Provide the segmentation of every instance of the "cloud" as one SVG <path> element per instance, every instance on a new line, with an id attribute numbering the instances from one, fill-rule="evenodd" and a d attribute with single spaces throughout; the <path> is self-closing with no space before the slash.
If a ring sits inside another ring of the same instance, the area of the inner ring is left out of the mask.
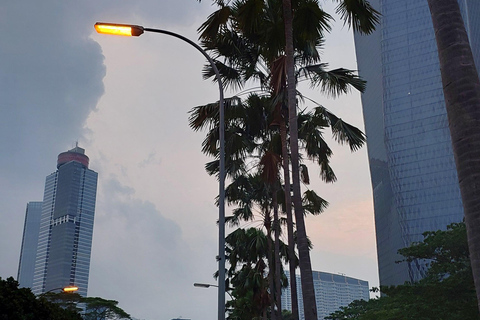
<path id="1" fill-rule="evenodd" d="M 56 156 L 82 137 L 83 124 L 90 112 L 96 108 L 96 104 L 103 92 L 103 79 L 105 72 L 100 46 L 88 37 L 90 32 L 84 27 L 79 29 L 80 21 L 86 19 L 85 12 L 79 3 L 68 5 L 68 1 L 3 1 L 0 5 L 0 28 L 5 31 L 0 34 L 0 71 L 0 149 L 2 153 L 0 160 L 0 203 L 2 203 L 2 215 L 0 250 L 2 254 L 0 270 L 2 274 L 16 274 L 25 208 L 27 201 L 42 200 L 44 177 L 55 170 Z"/>
<path id="2" fill-rule="evenodd" d="M 152 202 L 137 200 L 133 189 L 123 185 L 115 178 L 104 178 L 103 188 L 99 189 L 100 199 L 97 203 L 90 277 L 89 295 L 118 300 L 123 309 L 135 316 L 150 319 L 168 319 L 177 317 L 180 310 L 187 313 L 201 315 L 205 318 L 211 317 L 215 309 L 211 308 L 215 292 L 200 292 L 192 287 L 194 282 L 212 282 L 211 275 L 205 274 L 205 260 L 212 260 L 207 264 L 212 272 L 216 270 L 213 259 L 205 259 L 204 252 L 201 247 L 188 242 L 184 239 L 181 227 L 175 222 L 165 217 Z M 185 309 L 185 302 L 179 297 L 187 297 L 190 307 Z"/>
<path id="3" fill-rule="evenodd" d="M 141 168 L 144 168 L 150 165 L 155 164 L 160 164 L 162 160 L 158 159 L 157 160 L 156 152 L 152 152 L 147 156 L 148 157 L 144 159 L 137 165 Z"/>
<path id="4" fill-rule="evenodd" d="M 100 45 L 90 38 L 95 21 L 104 18 L 150 21 L 156 20 L 169 23 L 192 23 L 192 18 L 197 13 L 194 0 L 160 1 L 68 1 L 13 1 L 7 0 L 0 3 L 0 26 L 3 31 L 0 35 L 0 98 L 0 107 L 2 114 L 0 118 L 0 181 L 2 186 L 0 202 L 4 204 L 4 214 L 16 214 L 21 216 L 26 202 L 34 198 L 38 201 L 42 196 L 44 177 L 55 169 L 55 159 L 57 154 L 73 146 L 74 142 L 84 139 L 84 124 L 89 114 L 96 109 L 98 101 L 104 91 L 103 79 L 106 71 Z M 13 199 L 20 204 L 14 206 L 6 199 Z M 188 1 L 195 5 L 187 6 Z"/>
<path id="5" fill-rule="evenodd" d="M 2 14 L 1 25 L 2 30 L 10 30 L 0 35 L 2 45 L 0 49 L 1 87 L 1 100 L 2 114 L 0 125 L 0 144 L 4 152 L 0 164 L 7 164 L 15 170 L 9 172 L 18 177 L 19 173 L 24 178 L 38 170 L 37 166 L 27 165 L 33 158 L 27 155 L 37 154 L 51 157 L 82 136 L 83 123 L 91 111 L 95 109 L 97 101 L 103 93 L 103 79 L 105 72 L 100 46 L 87 36 L 91 33 L 85 28 L 77 28 L 83 12 L 76 5 L 68 6 L 66 1 L 53 6 L 45 2 L 33 2 L 27 8 L 24 2 L 9 1 L 0 6 Z M 77 18 L 66 24 L 66 18 L 74 13 L 78 14 Z M 47 167 L 42 165 L 44 176 Z"/>

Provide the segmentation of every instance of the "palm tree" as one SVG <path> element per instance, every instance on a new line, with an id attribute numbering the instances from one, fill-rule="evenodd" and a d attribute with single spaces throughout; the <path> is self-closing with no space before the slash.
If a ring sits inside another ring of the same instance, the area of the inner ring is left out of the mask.
<path id="1" fill-rule="evenodd" d="M 235 1 L 231 6 L 229 1 L 216 0 L 220 9 L 213 13 L 200 28 L 202 41 L 205 48 L 219 57 L 224 57 L 224 62 L 217 62 L 225 84 L 240 87 L 248 80 L 258 80 L 262 88 L 271 88 L 278 98 L 282 96 L 288 99 L 287 107 L 289 114 L 290 148 L 292 164 L 292 173 L 294 195 L 293 199 L 298 237 L 298 246 L 304 298 L 307 319 L 316 317 L 316 311 L 311 268 L 301 201 L 297 128 L 296 93 L 296 79 L 299 73 L 295 74 L 295 65 L 299 63 L 308 66 L 319 62 L 318 47 L 322 44 L 324 32 L 329 30 L 329 21 L 331 17 L 322 10 L 316 0 L 295 1 L 293 10 L 290 1 L 269 0 L 255 0 Z M 333 89 L 333 93 L 346 92 L 349 84 L 362 91 L 364 85 L 351 71 L 342 69 L 326 72 L 321 63 L 302 70 L 313 83 L 319 84 L 322 89 L 329 91 Z M 344 19 L 356 29 L 371 31 L 377 13 L 363 0 L 342 0 L 337 8 Z M 289 185 L 288 162 L 288 150 L 284 148 L 283 156 L 285 184 Z M 213 74 L 211 69 L 207 67 L 205 73 L 207 77 Z M 287 208 L 287 218 L 289 225 L 293 225 L 293 219 L 288 219 L 289 210 Z M 286 72 L 274 72 L 277 65 Z M 291 272 L 291 283 L 295 282 L 295 273 Z M 288 93 L 282 92 L 278 87 L 288 88 Z M 296 19 L 291 16 L 294 10 Z M 309 316 L 309 309 L 314 313 Z M 291 293 L 295 293 L 295 286 Z"/>
<path id="2" fill-rule="evenodd" d="M 285 49 L 287 77 L 287 89 L 290 131 L 290 144 L 292 167 L 293 193 L 293 201 L 295 209 L 295 214 L 297 226 L 298 239 L 297 243 L 300 259 L 300 266 L 305 320 L 317 320 L 315 295 L 313 283 L 311 263 L 309 252 L 303 213 L 301 209 L 300 202 L 301 193 L 300 188 L 298 142 L 296 123 L 297 115 L 295 93 L 296 89 L 294 51 L 294 41 L 292 5 L 292 0 L 282 0 L 285 41 Z M 336 0 L 339 4 L 336 11 L 342 14 L 342 18 L 357 31 L 368 33 L 373 31 L 375 23 L 379 23 L 378 12 L 373 9 L 366 0 Z M 293 312 L 295 317 L 298 313 Z M 294 273 L 291 279 L 295 278 Z"/>
<path id="3" fill-rule="evenodd" d="M 250 320 L 251 319 L 261 319 L 266 313 L 266 311 L 270 304 L 270 300 L 268 292 L 268 282 L 265 275 L 267 267 L 265 261 L 267 253 L 267 238 L 261 230 L 254 228 L 244 229 L 240 228 L 226 236 L 226 255 L 230 266 L 227 273 L 227 278 L 233 288 L 232 295 L 234 299 L 228 302 L 228 306 L 230 315 L 229 318 Z"/>
<path id="4" fill-rule="evenodd" d="M 468 242 L 478 303 L 480 310 L 480 173 L 480 83 L 478 73 L 473 58 L 468 38 L 457 0 L 428 0 L 436 37 L 445 99 L 454 155 L 455 158 L 467 229 Z"/>
<path id="5" fill-rule="evenodd" d="M 237 226 L 242 221 L 250 221 L 255 219 L 255 207 L 259 208 L 266 234 L 270 236 L 266 240 L 270 249 L 268 252 L 269 288 L 271 296 L 272 312 L 281 310 L 280 300 L 281 294 L 280 278 L 282 274 L 279 258 L 279 238 L 278 199 L 284 198 L 283 194 L 287 190 L 281 189 L 280 175 L 281 151 L 281 141 L 278 126 L 269 126 L 275 116 L 270 111 L 276 100 L 269 97 L 252 94 L 243 101 L 239 97 L 227 98 L 226 103 L 226 158 L 227 174 L 233 181 L 226 189 L 226 199 L 229 205 L 236 205 L 232 217 L 227 217 L 226 221 Z M 299 135 L 302 147 L 307 157 L 317 163 L 321 167 L 322 179 L 328 182 L 335 181 L 335 175 L 328 163 L 332 153 L 322 135 L 323 130 L 330 127 L 338 141 L 348 143 L 353 151 L 363 144 L 365 139 L 360 130 L 342 121 L 323 107 L 318 106 L 310 111 L 300 112 L 298 119 Z M 189 124 L 196 130 L 208 127 L 209 130 L 203 143 L 203 152 L 214 156 L 218 154 L 218 104 L 209 104 L 192 109 Z M 302 204 L 305 212 L 319 214 L 325 209 L 327 202 L 316 195 L 314 191 L 309 190 L 304 193 Z M 210 174 L 218 174 L 218 161 L 214 160 L 205 166 Z M 290 251 L 287 255 L 287 261 L 296 268 L 297 262 L 295 254 Z M 306 166 L 302 164 L 303 182 L 308 184 L 308 171 Z M 272 229 L 275 237 L 273 257 L 271 239 Z M 282 207 L 286 207 L 286 203 L 281 203 Z M 289 250 L 295 246 L 290 245 Z M 273 210 L 273 222 L 271 215 Z"/>

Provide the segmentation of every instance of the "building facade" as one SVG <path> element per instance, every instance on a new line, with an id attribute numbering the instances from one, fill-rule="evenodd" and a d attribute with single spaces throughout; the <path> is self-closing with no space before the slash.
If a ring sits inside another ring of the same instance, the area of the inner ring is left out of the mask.
<path id="1" fill-rule="evenodd" d="M 38 228 L 38 238 L 36 248 L 33 276 L 32 290 L 36 295 L 71 285 L 79 287 L 78 293 L 83 296 L 87 295 L 95 206 L 98 174 L 88 168 L 89 160 L 83 149 L 78 147 L 62 153 L 58 156 L 57 171 L 46 177 L 44 194 Z M 22 270 L 22 264 L 19 266 L 19 280 L 27 276 L 27 271 Z M 24 261 L 25 244 L 22 248 L 20 261 Z"/>
<path id="2" fill-rule="evenodd" d="M 409 0 L 369 0 L 372 6 L 382 13 L 381 23 L 373 34 L 368 36 L 354 35 L 359 75 L 368 82 L 362 101 L 374 202 L 380 285 L 397 285 L 409 281 L 417 281 L 425 275 L 426 269 L 425 262 L 419 261 L 397 264 L 401 257 L 397 254 L 397 250 L 424 239 L 423 232 L 445 229 L 448 224 L 461 221 L 463 217 L 463 210 L 456 171 L 446 113 L 435 37 L 427 1 Z M 476 0 L 459 0 L 460 5 L 478 69 L 480 65 L 480 2 Z"/>
<path id="3" fill-rule="evenodd" d="M 346 306 L 355 300 L 369 300 L 369 287 L 368 282 L 338 274 L 334 274 L 323 272 L 313 271 L 313 278 L 317 309 L 317 316 L 319 320 L 323 320 L 327 316 L 336 311 L 342 306 Z M 282 290 L 281 304 L 282 302 L 282 309 L 292 311 L 291 296 L 291 291 L 289 285 Z M 297 285 L 299 312 L 299 319 L 304 320 L 303 301 L 301 286 L 301 280 L 299 275 L 297 275 Z M 287 280 L 290 272 L 286 271 Z"/>
<path id="4" fill-rule="evenodd" d="M 41 215 L 43 202 L 37 202 L 29 202 L 27 205 L 24 226 L 18 272 L 17 279 L 21 287 L 33 288 L 33 276 L 35 268 L 36 253 L 37 251 Z"/>

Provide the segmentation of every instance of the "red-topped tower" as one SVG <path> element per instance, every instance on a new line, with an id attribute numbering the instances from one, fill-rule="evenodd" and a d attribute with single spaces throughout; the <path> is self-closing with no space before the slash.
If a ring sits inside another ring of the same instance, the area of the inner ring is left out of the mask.
<path id="1" fill-rule="evenodd" d="M 82 164 L 87 168 L 88 168 L 89 162 L 89 157 L 85 155 L 85 150 L 82 148 L 78 147 L 78 143 L 75 148 L 59 154 L 58 156 L 57 165 L 57 169 L 62 165 L 71 161 L 76 161 Z"/>

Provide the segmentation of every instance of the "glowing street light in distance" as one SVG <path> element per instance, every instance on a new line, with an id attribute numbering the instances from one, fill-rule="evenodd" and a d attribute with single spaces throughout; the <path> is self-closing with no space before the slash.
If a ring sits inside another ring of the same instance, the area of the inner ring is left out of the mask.
<path id="1" fill-rule="evenodd" d="M 75 286 L 71 286 L 63 288 L 63 292 L 74 292 L 78 290 L 79 288 Z"/>

